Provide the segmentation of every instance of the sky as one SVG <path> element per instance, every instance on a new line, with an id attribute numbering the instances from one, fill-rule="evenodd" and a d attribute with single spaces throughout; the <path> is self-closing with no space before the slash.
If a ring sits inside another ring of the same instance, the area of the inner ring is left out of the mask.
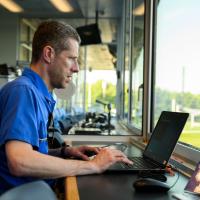
<path id="1" fill-rule="evenodd" d="M 158 7 L 157 30 L 157 41 L 156 54 L 157 58 L 156 63 L 156 85 L 163 89 L 167 89 L 173 91 L 178 91 L 191 92 L 196 94 L 200 94 L 200 11 L 200 0 L 161 0 Z"/>
<path id="2" fill-rule="evenodd" d="M 116 73 L 115 69 L 111 70 L 94 70 L 91 72 L 87 71 L 87 82 L 90 84 L 96 83 L 98 80 L 102 80 L 107 83 L 109 83 L 116 84 L 117 80 Z"/>

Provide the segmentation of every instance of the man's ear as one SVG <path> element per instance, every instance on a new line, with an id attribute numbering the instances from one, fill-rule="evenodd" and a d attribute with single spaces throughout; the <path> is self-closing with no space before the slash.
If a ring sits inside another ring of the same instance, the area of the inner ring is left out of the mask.
<path id="1" fill-rule="evenodd" d="M 50 64 L 54 58 L 55 53 L 54 49 L 50 46 L 45 46 L 43 49 L 43 58 L 46 63 Z"/>

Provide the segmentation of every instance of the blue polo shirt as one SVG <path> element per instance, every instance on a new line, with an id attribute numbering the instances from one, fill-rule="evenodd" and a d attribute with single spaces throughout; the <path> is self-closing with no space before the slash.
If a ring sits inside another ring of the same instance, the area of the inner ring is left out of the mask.
<path id="1" fill-rule="evenodd" d="M 22 76 L 13 81 L 6 84 L 0 91 L 0 160 L 0 190 L 6 190 L 12 187 L 17 186 L 37 179 L 30 177 L 16 177 L 10 174 L 5 153 L 5 144 L 7 141 L 14 140 L 22 141 L 31 145 L 33 149 L 44 154 L 48 154 L 47 131 L 47 127 L 48 117 L 51 112 L 52 114 L 55 104 L 55 102 L 52 96 L 41 77 L 36 73 L 29 68 L 25 68 L 23 72 Z"/>

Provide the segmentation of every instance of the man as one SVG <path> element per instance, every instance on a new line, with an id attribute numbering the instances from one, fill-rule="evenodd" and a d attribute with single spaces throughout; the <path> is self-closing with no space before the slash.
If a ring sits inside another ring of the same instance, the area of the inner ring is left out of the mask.
<path id="1" fill-rule="evenodd" d="M 89 174 L 96 173 L 100 173 L 116 162 L 123 162 L 131 164 L 132 162 L 128 160 L 126 156 L 121 151 L 105 148 L 101 149 L 83 146 L 75 148 L 70 147 L 48 150 L 47 139 L 47 125 L 48 117 L 53 111 L 55 102 L 51 94 L 54 88 L 65 88 L 72 78 L 73 73 L 77 73 L 79 70 L 78 61 L 77 63 L 80 39 L 77 33 L 71 26 L 55 21 L 47 21 L 40 24 L 34 36 L 32 46 L 32 59 L 30 67 L 24 70 L 22 76 L 4 86 L 0 92 L 0 156 L 1 160 L 0 165 L 0 189 L 2 192 L 10 188 L 38 179 L 44 179 L 50 184 L 53 179 L 69 176 Z M 91 161 L 86 154 L 87 151 L 92 151 L 97 154 Z M 62 159 L 65 157 L 72 157 L 79 158 L 79 160 Z"/>

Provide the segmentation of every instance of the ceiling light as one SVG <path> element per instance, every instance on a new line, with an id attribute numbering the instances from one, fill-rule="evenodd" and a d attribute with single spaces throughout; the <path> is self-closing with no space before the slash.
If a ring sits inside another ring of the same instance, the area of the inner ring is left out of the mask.
<path id="1" fill-rule="evenodd" d="M 144 3 L 143 3 L 138 6 L 139 7 L 134 8 L 133 13 L 133 15 L 137 16 L 141 16 L 144 15 L 145 9 Z"/>
<path id="2" fill-rule="evenodd" d="M 62 12 L 72 12 L 73 10 L 73 8 L 67 0 L 49 0 L 54 6 L 55 8 L 56 6 L 56 9 Z"/>
<path id="3" fill-rule="evenodd" d="M 23 10 L 23 8 L 22 8 L 17 4 L 11 0 L 0 0 L 0 5 L 1 5 L 11 12 L 16 12 L 16 13 L 24 11 Z"/>

